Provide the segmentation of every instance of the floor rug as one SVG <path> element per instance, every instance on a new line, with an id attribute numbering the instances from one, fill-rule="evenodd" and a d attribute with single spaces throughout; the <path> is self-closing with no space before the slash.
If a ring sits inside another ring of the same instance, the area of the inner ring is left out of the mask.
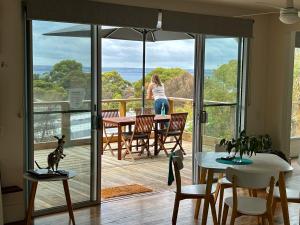
<path id="1" fill-rule="evenodd" d="M 101 191 L 101 195 L 102 199 L 106 199 L 116 197 L 124 196 L 141 193 L 152 192 L 152 189 L 150 189 L 141 185 L 137 184 L 133 184 L 131 185 L 127 185 L 114 187 L 102 189 Z"/>

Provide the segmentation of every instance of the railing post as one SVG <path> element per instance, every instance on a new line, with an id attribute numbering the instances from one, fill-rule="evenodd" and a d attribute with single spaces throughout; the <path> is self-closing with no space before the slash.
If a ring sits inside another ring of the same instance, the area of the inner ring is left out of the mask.
<path id="1" fill-rule="evenodd" d="M 169 114 L 174 113 L 175 109 L 174 111 L 174 99 L 169 99 L 171 98 L 168 99 L 169 103 Z"/>
<path id="2" fill-rule="evenodd" d="M 231 129 L 233 133 L 232 132 L 233 138 L 236 134 L 236 105 L 231 105 L 230 108 L 230 123 Z"/>
<path id="3" fill-rule="evenodd" d="M 65 144 L 66 146 L 70 144 L 71 138 L 71 114 L 69 113 L 62 113 L 61 124 L 61 134 L 64 135 L 65 135 Z M 61 105 L 61 110 L 64 111 L 68 112 L 70 108 L 69 106 L 69 102 L 62 102 Z"/>
<path id="4" fill-rule="evenodd" d="M 120 101 L 119 110 L 120 116 L 122 117 L 126 116 L 126 101 Z"/>

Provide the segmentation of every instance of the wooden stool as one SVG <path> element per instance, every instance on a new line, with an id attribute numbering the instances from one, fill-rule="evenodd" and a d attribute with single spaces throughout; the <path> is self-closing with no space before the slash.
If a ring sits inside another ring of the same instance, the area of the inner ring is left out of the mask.
<path id="1" fill-rule="evenodd" d="M 70 219 L 71 219 L 73 225 L 75 225 L 75 221 L 73 211 L 71 199 L 69 189 L 68 180 L 74 178 L 77 174 L 73 171 L 68 171 L 70 175 L 66 176 L 57 177 L 45 178 L 39 178 L 29 173 L 24 173 L 24 178 L 32 183 L 27 212 L 26 219 L 26 225 L 31 225 L 32 221 L 32 212 L 33 214 L 35 196 L 37 188 L 38 182 L 45 182 L 58 181 L 62 181 L 64 189 L 67 205 Z"/>

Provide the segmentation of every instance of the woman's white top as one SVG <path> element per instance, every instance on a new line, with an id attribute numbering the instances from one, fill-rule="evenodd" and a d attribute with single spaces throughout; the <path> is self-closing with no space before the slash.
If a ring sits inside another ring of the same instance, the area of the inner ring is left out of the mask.
<path id="1" fill-rule="evenodd" d="M 154 100 L 161 99 L 167 99 L 166 94 L 165 96 L 165 91 L 163 83 L 161 86 L 154 84 L 152 90 Z"/>

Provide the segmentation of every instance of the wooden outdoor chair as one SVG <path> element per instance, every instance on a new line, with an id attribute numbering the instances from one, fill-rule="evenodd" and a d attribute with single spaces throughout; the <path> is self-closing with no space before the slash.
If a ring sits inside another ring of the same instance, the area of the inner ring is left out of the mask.
<path id="1" fill-rule="evenodd" d="M 113 149 L 110 144 L 114 136 L 118 135 L 117 131 L 117 127 L 118 128 L 116 125 L 105 122 L 103 122 L 103 127 L 105 138 L 105 144 L 104 144 L 102 153 L 103 155 L 103 151 L 108 147 L 108 148 L 113 156 L 114 156 L 114 152 L 113 151 L 118 149 Z M 109 109 L 107 110 L 102 110 L 102 118 L 106 118 L 119 117 L 119 113 L 118 109 Z M 109 130 L 114 130 L 112 129 L 116 129 L 116 131 L 114 132 L 109 132 Z"/>
<path id="2" fill-rule="evenodd" d="M 172 152 L 176 149 L 177 145 L 183 153 L 186 154 L 182 146 L 182 137 L 188 113 L 171 113 L 171 117 L 168 128 L 164 129 L 158 130 L 158 143 L 160 148 L 159 151 L 163 149 L 165 153 L 168 157 L 168 153 L 167 149 L 171 149 L 171 153 Z M 174 146 L 170 148 L 166 148 L 165 145 L 170 143 L 174 143 Z M 170 137 L 174 137 L 168 141 L 166 139 Z"/>
<path id="3" fill-rule="evenodd" d="M 226 221 L 229 207 L 232 208 L 231 222 L 229 223 L 232 225 L 234 224 L 236 218 L 243 215 L 255 216 L 262 218 L 262 223 L 265 224 L 265 219 L 267 219 L 270 225 L 273 225 L 273 219 L 272 206 L 274 186 L 278 178 L 279 172 L 275 171 L 268 170 L 259 172 L 255 171 L 240 170 L 233 168 L 226 168 L 226 177 L 232 184 L 232 197 L 227 197 L 224 202 L 224 205 L 222 221 L 222 225 L 226 225 Z M 265 189 L 269 187 L 269 193 L 265 199 L 256 197 L 240 196 L 237 195 L 237 187 L 252 189 L 253 190 L 261 189 Z"/>
<path id="4" fill-rule="evenodd" d="M 134 160 L 132 153 L 138 153 L 140 155 L 144 152 L 145 148 L 148 156 L 152 156 L 151 155 L 149 148 L 149 142 L 153 126 L 154 120 L 154 115 L 137 115 L 136 119 L 133 132 L 123 132 L 122 135 L 122 141 L 125 146 L 125 151 L 123 155 L 124 160 L 127 154 Z M 132 152 L 132 147 L 137 147 L 136 151 Z M 138 151 L 138 147 L 141 147 L 141 151 Z M 135 141 L 137 142 L 134 146 L 133 142 Z"/>
<path id="5" fill-rule="evenodd" d="M 186 199 L 204 199 L 206 196 L 206 184 L 189 185 L 185 186 L 181 186 L 181 179 L 180 170 L 183 169 L 183 155 L 181 150 L 177 150 L 176 152 L 175 150 L 175 156 L 173 156 L 173 161 L 172 159 L 175 174 L 176 188 L 176 192 L 175 190 L 176 195 L 174 204 L 172 220 L 172 225 L 175 225 L 177 221 L 177 218 L 180 201 Z M 209 201 L 214 225 L 217 225 L 217 219 L 215 207 L 215 202 L 214 198 L 215 186 L 213 186 L 209 197 Z"/>
<path id="6" fill-rule="evenodd" d="M 135 108 L 135 111 L 136 115 L 149 115 L 154 114 L 153 108 L 144 108 L 144 113 L 142 113 L 142 108 Z"/>

